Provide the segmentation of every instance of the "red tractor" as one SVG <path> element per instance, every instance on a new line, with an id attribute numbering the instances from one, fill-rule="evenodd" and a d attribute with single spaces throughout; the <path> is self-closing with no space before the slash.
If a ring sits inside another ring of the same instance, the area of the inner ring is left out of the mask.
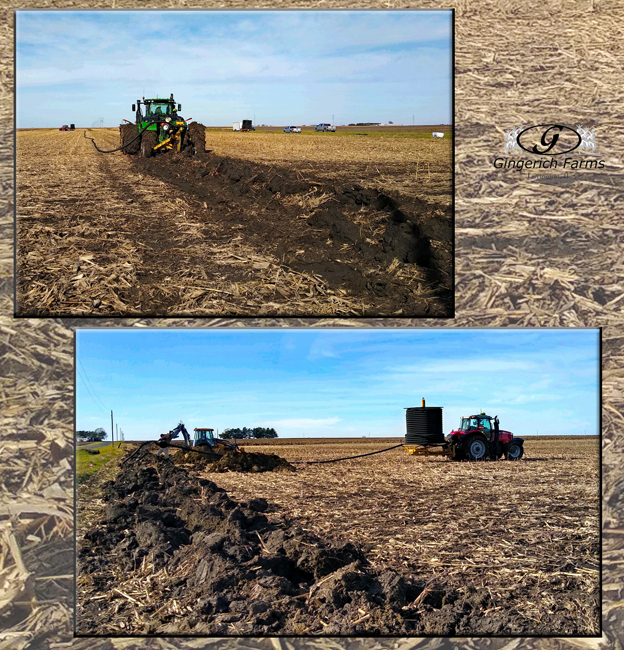
<path id="1" fill-rule="evenodd" d="M 524 439 L 514 436 L 510 431 L 500 430 L 498 416 L 493 417 L 482 413 L 461 418 L 458 429 L 451 431 L 447 436 L 443 435 L 441 407 L 426 407 L 424 397 L 421 407 L 406 408 L 406 425 L 405 448 L 409 454 L 423 456 L 435 455 L 448 457 L 454 460 L 467 460 L 474 461 L 488 459 L 497 460 L 504 456 L 508 460 L 519 460 L 523 455 Z"/>
<path id="2" fill-rule="evenodd" d="M 58 129 L 61 131 L 69 131 L 70 129 L 69 125 L 64 125 Z"/>
<path id="3" fill-rule="evenodd" d="M 492 417 L 482 412 L 479 414 L 461 418 L 459 428 L 450 432 L 445 439 L 452 458 L 456 460 L 483 460 L 488 457 L 498 459 L 504 456 L 509 460 L 517 460 L 522 458 L 524 439 L 516 437 L 509 431 L 500 430 L 498 417 Z"/>

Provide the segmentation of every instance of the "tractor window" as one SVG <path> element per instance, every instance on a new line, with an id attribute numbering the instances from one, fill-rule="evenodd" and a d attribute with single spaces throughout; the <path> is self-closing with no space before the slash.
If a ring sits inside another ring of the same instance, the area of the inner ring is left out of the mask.
<path id="1" fill-rule="evenodd" d="M 491 424 L 489 419 L 487 418 L 480 418 L 480 426 L 482 426 L 485 432 L 488 433 L 491 431 Z"/>
<path id="2" fill-rule="evenodd" d="M 157 104 L 149 104 L 146 108 L 146 116 L 170 116 L 172 113 L 171 109 L 172 105 L 167 103 L 159 103 Z"/>

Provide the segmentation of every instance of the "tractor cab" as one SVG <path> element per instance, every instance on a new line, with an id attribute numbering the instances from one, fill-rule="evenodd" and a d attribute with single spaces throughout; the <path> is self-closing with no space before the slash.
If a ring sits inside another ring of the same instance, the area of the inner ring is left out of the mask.
<path id="1" fill-rule="evenodd" d="M 216 442 L 214 436 L 214 428 L 194 428 L 194 434 L 193 447 L 206 446 L 215 447 Z"/>
<path id="2" fill-rule="evenodd" d="M 155 100 L 147 100 L 144 102 L 145 112 L 145 117 L 148 118 L 152 117 L 159 118 L 172 117 L 174 113 L 175 105 L 171 102 Z"/>
<path id="3" fill-rule="evenodd" d="M 480 431 L 488 435 L 493 429 L 493 418 L 483 413 L 483 412 L 477 415 L 473 415 L 466 417 L 461 417 L 458 431 L 462 433 L 466 433 L 470 431 Z"/>
<path id="4" fill-rule="evenodd" d="M 176 105 L 172 94 L 169 99 L 157 98 L 137 100 L 137 104 L 132 106 L 132 110 L 137 112 L 137 122 L 148 121 L 166 121 L 166 118 L 170 118 L 169 121 L 173 119 L 181 119 L 176 112 L 181 110 L 181 104 Z M 144 115 L 141 111 L 142 105 L 144 109 Z"/>
<path id="5" fill-rule="evenodd" d="M 495 420 L 497 419 L 482 412 L 478 414 L 460 418 L 460 424 L 458 428 L 450 433 L 447 437 L 447 441 L 457 440 L 467 438 L 473 435 L 483 435 L 488 442 L 495 440 Z M 509 444 L 514 437 L 511 432 L 499 429 L 499 442 L 503 444 Z"/>

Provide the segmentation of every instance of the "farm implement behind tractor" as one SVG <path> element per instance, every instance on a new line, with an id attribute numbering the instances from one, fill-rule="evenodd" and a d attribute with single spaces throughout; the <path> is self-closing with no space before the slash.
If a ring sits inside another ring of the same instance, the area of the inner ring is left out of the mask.
<path id="1" fill-rule="evenodd" d="M 172 94 L 169 99 L 156 98 L 137 100 L 137 103 L 132 105 L 132 110 L 136 112 L 136 123 L 125 120 L 125 124 L 120 125 L 120 147 L 124 153 L 131 155 L 139 153 L 141 157 L 150 157 L 158 152 L 170 150 L 178 151 L 192 149 L 194 153 L 205 153 L 205 127 L 197 122 L 190 123 L 177 113 L 181 110 L 181 104 L 176 104 Z"/>
<path id="2" fill-rule="evenodd" d="M 515 436 L 510 431 L 500 430 L 498 416 L 488 416 L 483 412 L 460 419 L 460 426 L 444 437 L 442 427 L 442 407 L 426 407 L 424 397 L 421 407 L 406 408 L 406 421 L 407 429 L 404 446 L 409 454 L 424 456 L 436 455 L 449 457 L 454 460 L 468 460 L 475 461 L 489 459 L 497 460 L 503 457 L 508 460 L 519 460 L 523 455 L 524 439 Z"/>

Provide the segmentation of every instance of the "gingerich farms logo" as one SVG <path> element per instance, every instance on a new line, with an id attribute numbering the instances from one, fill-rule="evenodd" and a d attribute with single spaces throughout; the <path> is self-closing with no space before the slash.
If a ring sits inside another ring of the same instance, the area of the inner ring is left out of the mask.
<path id="1" fill-rule="evenodd" d="M 519 171 L 526 170 L 553 170 L 557 169 L 565 171 L 604 169 L 605 161 L 597 158 L 596 150 L 595 133 L 589 128 L 579 124 L 574 127 L 562 124 L 542 124 L 531 126 L 518 126 L 505 132 L 504 149 L 506 155 L 494 158 L 494 168 Z"/>

